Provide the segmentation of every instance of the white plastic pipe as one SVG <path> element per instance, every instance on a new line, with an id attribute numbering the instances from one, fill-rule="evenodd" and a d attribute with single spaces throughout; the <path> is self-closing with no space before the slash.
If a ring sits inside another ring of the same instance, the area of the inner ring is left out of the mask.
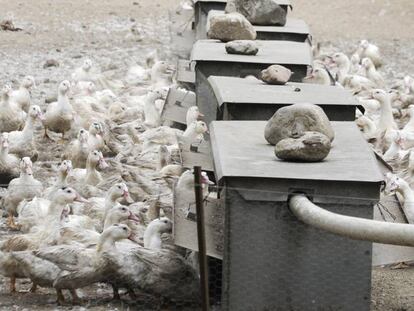
<path id="1" fill-rule="evenodd" d="M 297 218 L 308 225 L 327 231 L 331 233 L 347 237 L 351 239 L 375 242 L 375 243 L 388 244 L 404 246 L 414 246 L 414 225 L 410 224 L 401 224 L 384 222 L 355 217 L 341 215 L 333 213 L 319 207 L 311 202 L 306 196 L 299 194 L 291 197 L 289 203 L 290 209 Z"/>

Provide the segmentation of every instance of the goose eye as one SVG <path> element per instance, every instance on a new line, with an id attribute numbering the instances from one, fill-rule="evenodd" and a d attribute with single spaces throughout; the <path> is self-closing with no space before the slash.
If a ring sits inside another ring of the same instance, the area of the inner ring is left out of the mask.
<path id="1" fill-rule="evenodd" d="M 126 208 L 122 208 L 122 211 L 126 211 Z"/>
<path id="2" fill-rule="evenodd" d="M 167 224 L 169 222 L 166 220 L 164 220 L 164 223 Z"/>
<path id="3" fill-rule="evenodd" d="M 67 190 L 67 193 L 72 193 L 72 191 L 71 190 Z"/>
<path id="4" fill-rule="evenodd" d="M 125 227 L 121 228 L 124 230 L 122 231 L 127 231 L 127 228 Z"/>

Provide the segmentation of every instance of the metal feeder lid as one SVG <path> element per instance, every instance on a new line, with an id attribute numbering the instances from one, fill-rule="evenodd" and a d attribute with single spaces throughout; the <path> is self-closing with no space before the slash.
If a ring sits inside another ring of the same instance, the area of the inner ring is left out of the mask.
<path id="1" fill-rule="evenodd" d="M 208 80 L 215 94 L 219 106 L 225 103 L 252 104 L 252 103 L 263 104 L 287 104 L 310 103 L 320 105 L 330 105 L 353 106 L 357 106 L 358 104 L 353 97 L 350 92 L 340 87 L 301 83 L 296 83 L 290 82 L 285 85 L 269 85 L 260 80 L 248 79 L 233 77 L 210 76 Z"/>
<path id="2" fill-rule="evenodd" d="M 214 121 L 210 126 L 212 150 L 214 157 L 214 163 L 218 180 L 225 178 L 245 178 L 276 179 L 326 181 L 382 183 L 383 177 L 378 167 L 374 153 L 364 139 L 354 122 L 331 122 L 336 136 L 330 153 L 324 161 L 313 163 L 288 162 L 277 159 L 274 153 L 274 147 L 267 143 L 264 137 L 264 129 L 267 121 Z"/>
<path id="3" fill-rule="evenodd" d="M 302 34 L 306 34 L 306 35 L 310 34 L 310 29 L 306 22 L 300 19 L 291 18 L 287 18 L 287 22 L 286 22 L 285 26 L 261 26 L 253 25 L 254 29 L 258 32 L 280 33 Z"/>
<path id="4" fill-rule="evenodd" d="M 225 49 L 225 43 L 218 40 L 199 40 L 194 44 L 191 55 L 191 61 L 198 61 L 228 62 L 243 63 L 269 64 L 292 65 L 303 65 L 308 66 L 312 65 L 312 52 L 309 43 L 305 42 L 277 41 L 256 40 L 259 47 L 259 51 L 257 55 L 253 56 L 245 55 L 228 54 Z"/>

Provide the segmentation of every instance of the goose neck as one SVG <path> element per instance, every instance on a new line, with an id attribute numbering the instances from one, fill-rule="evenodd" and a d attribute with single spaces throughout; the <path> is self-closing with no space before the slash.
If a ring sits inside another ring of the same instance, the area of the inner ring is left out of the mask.
<path id="1" fill-rule="evenodd" d="M 115 239 L 113 239 L 110 235 L 105 232 L 104 231 L 101 235 L 101 236 L 97 245 L 97 249 L 96 249 L 98 254 L 104 251 L 109 251 L 107 250 L 115 249 Z"/>

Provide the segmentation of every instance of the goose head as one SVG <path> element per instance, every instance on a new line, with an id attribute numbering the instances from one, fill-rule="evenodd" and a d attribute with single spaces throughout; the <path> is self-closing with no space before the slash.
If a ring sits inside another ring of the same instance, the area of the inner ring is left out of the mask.
<path id="1" fill-rule="evenodd" d="M 362 59 L 362 67 L 366 69 L 367 70 L 371 69 L 375 69 L 375 65 L 374 64 L 370 58 L 366 58 Z"/>
<path id="2" fill-rule="evenodd" d="M 102 125 L 98 122 L 94 122 L 90 125 L 89 129 L 89 133 L 93 135 L 102 135 L 103 133 L 103 129 Z"/>
<path id="3" fill-rule="evenodd" d="M 69 92 L 70 88 L 70 82 L 67 80 L 62 81 L 59 85 L 58 90 L 59 94 L 64 95 L 65 95 Z"/>
<path id="4" fill-rule="evenodd" d="M 87 159 L 87 162 L 94 167 L 99 166 L 100 169 L 105 169 L 109 167 L 103 156 L 102 152 L 98 151 L 99 150 L 95 150 L 91 152 L 90 152 Z"/>
<path id="5" fill-rule="evenodd" d="M 59 189 L 58 189 L 54 195 L 53 200 L 53 202 L 57 203 L 57 204 L 65 206 L 74 202 L 80 202 L 84 203 L 88 202 L 88 201 L 79 195 L 73 188 L 69 187 L 63 187 Z"/>
<path id="6" fill-rule="evenodd" d="M 405 93 L 410 94 L 408 93 L 412 92 L 414 84 L 414 79 L 410 76 L 405 76 L 403 82 L 404 87 L 405 91 Z"/>
<path id="7" fill-rule="evenodd" d="M 402 178 L 401 178 L 396 175 L 391 173 L 387 173 L 385 176 L 385 180 L 386 184 L 384 192 L 389 195 L 400 191 L 409 190 L 410 188 L 409 184 Z"/>
<path id="8" fill-rule="evenodd" d="M 2 133 L 0 137 L 0 143 L 3 150 L 8 150 L 9 148 L 9 134 L 7 133 Z"/>
<path id="9" fill-rule="evenodd" d="M 111 187 L 109 191 L 109 195 L 114 201 L 118 199 L 123 197 L 127 202 L 131 202 L 132 200 L 131 196 L 130 195 L 129 190 L 126 184 L 124 183 L 117 183 Z"/>
<path id="10" fill-rule="evenodd" d="M 195 130 L 197 134 L 201 134 L 208 133 L 208 129 L 207 124 L 203 121 L 196 121 L 195 124 Z"/>
<path id="11" fill-rule="evenodd" d="M 88 131 L 84 129 L 80 129 L 78 133 L 78 136 L 77 137 L 80 143 L 87 143 L 88 141 L 89 136 L 89 132 Z"/>
<path id="12" fill-rule="evenodd" d="M 140 221 L 137 216 L 133 213 L 131 211 L 128 207 L 121 205 L 117 205 L 108 211 L 105 222 L 113 224 L 114 223 L 120 223 L 124 221 L 130 220 L 135 222 L 139 222 Z"/>
<path id="13" fill-rule="evenodd" d="M 28 157 L 24 157 L 20 162 L 20 171 L 25 174 L 28 175 L 33 175 L 33 164 L 30 158 Z"/>
<path id="14" fill-rule="evenodd" d="M 374 99 L 380 102 L 380 103 L 384 103 L 390 100 L 390 94 L 385 91 L 381 89 L 376 89 L 372 90 L 370 95 L 370 99 Z"/>
<path id="15" fill-rule="evenodd" d="M 22 81 L 21 84 L 21 86 L 27 89 L 29 89 L 33 87 L 37 87 L 36 86 L 35 80 L 33 76 L 25 76 Z"/>
<path id="16" fill-rule="evenodd" d="M 6 84 L 2 87 L 1 92 L 1 93 L 3 100 L 7 100 L 10 96 L 12 92 L 12 88 L 11 85 L 7 84 Z"/>
<path id="17" fill-rule="evenodd" d="M 151 70 L 153 75 L 171 74 L 175 69 L 174 66 L 170 65 L 165 61 L 156 61 Z"/>
<path id="18" fill-rule="evenodd" d="M 303 79 L 306 80 L 311 80 L 322 81 L 328 84 L 330 84 L 330 78 L 328 73 L 325 69 L 316 67 Z"/>
<path id="19" fill-rule="evenodd" d="M 94 82 L 88 81 L 90 82 L 87 82 L 85 89 L 86 93 L 90 95 L 94 94 L 94 93 L 96 90 L 96 86 Z"/>
<path id="20" fill-rule="evenodd" d="M 197 106 L 193 106 L 189 108 L 188 108 L 186 117 L 187 125 L 191 124 L 191 123 L 196 121 L 205 116 L 200 112 L 198 107 Z"/>
<path id="21" fill-rule="evenodd" d="M 160 234 L 167 233 L 171 233 L 172 231 L 172 222 L 169 218 L 165 217 L 161 217 L 154 220 L 148 225 L 148 231 L 152 231 L 151 232 Z"/>
<path id="22" fill-rule="evenodd" d="M 364 39 L 365 40 L 361 40 L 359 44 L 359 47 L 363 49 L 364 50 L 366 50 L 369 46 L 370 45 L 369 41 Z"/>
<path id="23" fill-rule="evenodd" d="M 163 99 L 164 97 L 164 93 L 160 90 L 151 90 L 146 94 L 146 98 L 147 102 L 153 103 L 157 100 L 159 99 Z"/>
<path id="24" fill-rule="evenodd" d="M 348 56 L 343 53 L 335 53 L 332 57 L 332 62 L 336 65 L 341 68 L 342 67 L 349 65 L 349 61 L 350 63 Z"/>
<path id="25" fill-rule="evenodd" d="M 69 173 L 72 169 L 73 168 L 71 160 L 63 160 L 59 166 L 58 170 L 61 174 L 66 175 L 70 174 Z"/>
<path id="26" fill-rule="evenodd" d="M 29 115 L 29 117 L 33 119 L 33 120 L 38 119 L 42 121 L 44 120 L 44 116 L 39 106 L 35 105 L 30 107 L 28 115 Z"/>
<path id="27" fill-rule="evenodd" d="M 350 62 L 351 60 L 351 63 L 355 66 L 360 64 L 361 60 L 359 55 L 357 54 L 359 53 L 354 53 L 351 57 Z"/>
<path id="28" fill-rule="evenodd" d="M 107 247 L 110 249 L 114 247 L 115 246 L 115 242 L 125 239 L 132 239 L 132 232 L 130 228 L 126 225 L 122 224 L 113 224 L 102 232 L 99 243 L 98 243 L 97 247 L 97 251 L 98 253 L 105 250 L 109 250 L 105 247 Z"/>
<path id="29" fill-rule="evenodd" d="M 85 59 L 82 65 L 82 69 L 87 72 L 92 68 L 92 61 L 89 59 Z"/>

